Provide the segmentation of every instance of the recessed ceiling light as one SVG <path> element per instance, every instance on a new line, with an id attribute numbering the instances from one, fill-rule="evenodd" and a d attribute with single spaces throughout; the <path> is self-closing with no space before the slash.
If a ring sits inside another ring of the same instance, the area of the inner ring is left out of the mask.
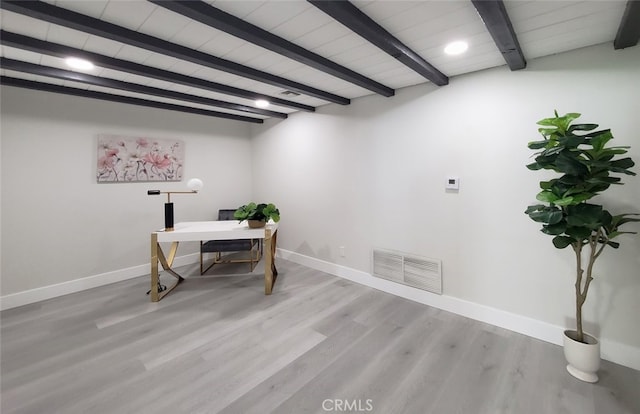
<path id="1" fill-rule="evenodd" d="M 70 67 L 75 69 L 84 70 L 89 70 L 94 68 L 94 67 L 93 63 L 87 60 L 82 59 L 73 57 L 70 57 L 65 60 L 66 64 Z"/>
<path id="2" fill-rule="evenodd" d="M 267 108 L 270 104 L 267 100 L 261 99 L 259 99 L 255 101 L 255 106 L 259 108 Z"/>
<path id="3" fill-rule="evenodd" d="M 450 43 L 444 48 L 444 52 L 449 55 L 456 55 L 464 53 L 468 48 L 468 43 L 463 41 L 456 41 Z"/>

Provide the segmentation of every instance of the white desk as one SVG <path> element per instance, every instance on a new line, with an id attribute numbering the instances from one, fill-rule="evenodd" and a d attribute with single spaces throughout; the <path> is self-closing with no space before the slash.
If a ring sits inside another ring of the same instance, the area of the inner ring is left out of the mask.
<path id="1" fill-rule="evenodd" d="M 265 295 L 271 294 L 277 277 L 277 272 L 274 261 L 276 247 L 278 223 L 268 223 L 265 228 L 253 229 L 249 228 L 246 222 L 240 223 L 236 221 L 206 221 L 204 222 L 183 222 L 175 224 L 173 231 L 159 231 L 151 233 L 151 289 L 150 293 L 152 302 L 157 302 L 176 287 L 184 278 L 172 269 L 173 262 L 180 242 L 187 241 L 248 239 L 264 238 L 265 276 Z M 159 272 L 158 263 L 162 264 L 162 268 L 177 279 L 175 284 L 162 292 L 158 291 L 159 281 Z M 164 254 L 160 242 L 170 242 L 171 246 L 168 255 Z"/>

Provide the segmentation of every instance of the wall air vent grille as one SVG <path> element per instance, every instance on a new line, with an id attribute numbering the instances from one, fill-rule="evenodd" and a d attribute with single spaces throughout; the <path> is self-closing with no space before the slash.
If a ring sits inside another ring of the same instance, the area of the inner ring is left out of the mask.
<path id="1" fill-rule="evenodd" d="M 373 255 L 374 264 L 373 267 L 374 276 L 402 283 L 403 279 L 403 256 L 384 251 L 374 250 Z"/>
<path id="2" fill-rule="evenodd" d="M 373 275 L 382 278 L 438 294 L 442 294 L 442 269 L 440 260 L 432 259 L 410 255 L 404 253 L 385 250 L 373 249 Z"/>

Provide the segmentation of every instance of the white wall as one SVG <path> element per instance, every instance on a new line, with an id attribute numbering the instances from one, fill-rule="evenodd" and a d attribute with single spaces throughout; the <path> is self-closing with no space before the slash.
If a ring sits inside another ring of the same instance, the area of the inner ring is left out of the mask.
<path id="1" fill-rule="evenodd" d="M 2 259 L 1 292 L 4 296 L 95 276 L 102 277 L 127 268 L 142 266 L 142 274 L 148 273 L 150 232 L 164 226 L 163 205 L 167 196 L 147 196 L 147 189 L 186 190 L 186 181 L 192 177 L 200 177 L 206 185 L 198 195 L 177 195 L 173 197 L 176 221 L 216 219 L 218 208 L 233 208 L 246 202 L 252 194 L 249 126 L 239 122 L 8 87 L 2 87 L 1 165 L 2 191 Z M 178 138 L 185 142 L 185 168 L 182 182 L 108 184 L 96 182 L 97 135 L 102 133 L 159 138 Z M 197 251 L 195 243 L 180 248 L 179 255 Z"/>
<path id="2" fill-rule="evenodd" d="M 522 213 L 533 202 L 545 172 L 531 172 L 524 167 L 532 158 L 526 142 L 538 139 L 536 121 L 553 115 L 553 111 L 583 113 L 582 121 L 613 129 L 616 145 L 632 145 L 629 155 L 640 164 L 640 138 L 638 134 L 640 107 L 640 46 L 616 52 L 607 44 L 531 61 L 527 70 L 512 72 L 503 67 L 451 79 L 449 86 L 438 88 L 426 85 L 399 90 L 393 99 L 373 96 L 355 100 L 347 108 L 329 104 L 313 114 L 299 113 L 284 121 L 271 121 L 263 126 L 253 127 L 254 198 L 278 204 L 283 218 L 278 246 L 285 250 L 369 274 L 372 247 L 393 249 L 443 260 L 445 296 L 557 326 L 573 326 L 574 252 L 554 249 L 550 237 L 539 232 L 539 226 Z M 597 266 L 597 276 L 585 308 L 588 329 L 610 344 L 609 358 L 640 368 L 640 332 L 635 328 L 640 309 L 640 237 L 624 235 L 621 249 L 606 251 Z M 640 177 L 623 177 L 627 185 L 611 188 L 603 198 L 613 212 L 640 212 Z M 446 192 L 444 188 L 446 175 L 458 175 L 462 181 L 459 193 Z M 631 349 L 630 355 L 616 359 L 610 350 Z M 345 246 L 346 257 L 339 257 L 339 246 Z"/>
<path id="3" fill-rule="evenodd" d="M 0 151 L 1 204 L 1 287 L 4 308 L 6 298 L 87 279 L 108 280 L 112 274 L 148 273 L 149 232 L 163 225 L 163 198 L 146 196 L 147 188 L 180 189 L 185 184 L 99 184 L 95 183 L 96 135 L 102 133 L 182 139 L 186 142 L 185 178 L 201 177 L 206 186 L 198 196 L 175 196 L 176 220 L 213 219 L 218 208 L 235 207 L 249 200 L 276 202 L 283 215 L 278 246 L 316 263 L 335 264 L 336 273 L 363 275 L 363 281 L 392 291 L 396 288 L 369 277 L 371 247 L 390 248 L 444 260 L 444 308 L 453 303 L 466 314 L 483 320 L 478 310 L 509 320 L 512 328 L 528 319 L 539 327 L 572 325 L 573 253 L 556 250 L 523 211 L 533 201 L 543 173 L 530 172 L 524 167 L 530 160 L 526 142 L 537 139 L 535 121 L 551 115 L 553 110 L 583 112 L 582 120 L 613 129 L 616 145 L 632 145 L 630 156 L 640 163 L 638 124 L 640 85 L 640 47 L 615 52 L 609 44 L 531 61 L 527 70 L 514 72 L 499 68 L 452 79 L 447 87 L 418 86 L 401 90 L 394 98 L 370 97 L 354 100 L 350 106 L 327 105 L 312 114 L 299 112 L 285 121 L 274 120 L 253 128 L 242 123 L 6 87 L 2 87 Z M 640 369 L 640 337 L 634 318 L 640 313 L 640 237 L 623 236 L 621 249 L 606 252 L 597 266 L 604 275 L 597 278 L 585 309 L 589 329 L 609 345 L 607 358 Z M 604 198 L 614 212 L 640 211 L 640 178 L 625 177 L 626 186 L 611 188 Z M 443 179 L 450 174 L 461 177 L 460 193 L 445 192 Z M 395 290 L 404 295 L 425 298 L 407 290 Z M 339 246 L 345 246 L 346 257 L 339 257 Z M 196 252 L 193 244 L 179 254 Z"/>

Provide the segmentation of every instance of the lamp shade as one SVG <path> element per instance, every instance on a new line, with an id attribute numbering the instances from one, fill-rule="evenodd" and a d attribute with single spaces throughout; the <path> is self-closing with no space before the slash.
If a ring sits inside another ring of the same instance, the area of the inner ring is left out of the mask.
<path id="1" fill-rule="evenodd" d="M 187 186 L 190 190 L 194 191 L 198 191 L 202 189 L 203 187 L 203 181 L 197 178 L 192 178 L 187 182 Z"/>

